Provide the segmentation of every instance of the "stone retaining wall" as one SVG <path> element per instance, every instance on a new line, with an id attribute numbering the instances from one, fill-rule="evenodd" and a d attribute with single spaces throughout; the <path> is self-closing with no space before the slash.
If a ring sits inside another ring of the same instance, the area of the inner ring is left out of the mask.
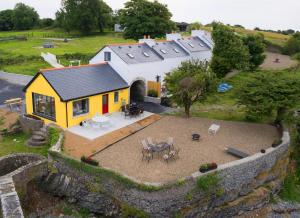
<path id="1" fill-rule="evenodd" d="M 147 191 L 143 184 L 143 189 L 134 186 L 130 183 L 112 176 L 104 171 L 98 172 L 96 168 L 81 165 L 83 169 L 75 168 L 71 165 L 69 160 L 62 156 L 54 155 L 52 165 L 52 173 L 41 184 L 44 188 L 53 194 L 66 197 L 71 201 L 94 212 L 105 216 L 118 217 L 124 212 L 124 208 L 130 208 L 131 213 L 144 212 L 152 217 L 173 217 L 176 215 L 180 215 L 184 217 L 230 217 L 253 209 L 262 207 L 264 204 L 268 203 L 270 194 L 277 192 L 280 188 L 283 181 L 288 163 L 288 151 L 290 140 L 288 132 L 283 132 L 282 144 L 275 148 L 271 148 L 267 149 L 265 154 L 259 153 L 247 158 L 222 165 L 215 171 L 204 174 L 196 172 L 191 176 L 175 184 L 155 189 L 151 188 Z M 197 180 L 207 178 L 208 174 L 219 179 L 218 185 L 211 187 L 207 192 L 197 186 Z"/>
<path id="2" fill-rule="evenodd" d="M 22 210 L 19 198 L 22 200 L 26 196 L 27 192 L 27 183 L 33 180 L 40 179 L 48 174 L 48 160 L 40 155 L 32 154 L 13 154 L 0 158 L 0 170 L 1 174 L 0 179 L 0 193 L 2 212 L 3 217 L 9 217 L 22 218 L 23 216 Z"/>

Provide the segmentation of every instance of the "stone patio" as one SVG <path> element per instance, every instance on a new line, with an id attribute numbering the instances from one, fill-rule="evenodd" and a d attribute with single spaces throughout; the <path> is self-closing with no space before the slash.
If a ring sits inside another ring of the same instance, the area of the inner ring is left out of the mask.
<path id="1" fill-rule="evenodd" d="M 146 111 L 144 113 L 139 116 L 130 118 L 130 117 L 125 118 L 124 114 L 120 112 L 112 113 L 109 117 L 109 125 L 108 125 L 104 127 L 97 128 L 89 127 L 75 126 L 67 129 L 67 132 L 68 131 L 76 135 L 80 136 L 89 140 L 95 140 L 95 139 L 112 132 L 117 130 L 135 123 L 148 117 L 154 114 L 151 113 Z"/>

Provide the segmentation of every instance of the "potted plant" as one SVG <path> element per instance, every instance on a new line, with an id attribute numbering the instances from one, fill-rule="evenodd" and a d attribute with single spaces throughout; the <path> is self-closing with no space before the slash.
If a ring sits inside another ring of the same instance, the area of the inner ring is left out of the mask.
<path id="1" fill-rule="evenodd" d="M 88 157 L 82 156 L 81 159 L 82 162 L 93 166 L 99 166 L 99 162 L 95 160 L 90 156 Z"/>
<path id="2" fill-rule="evenodd" d="M 217 167 L 218 167 L 216 163 L 212 162 L 214 163 L 207 163 L 200 166 L 199 170 L 202 174 L 203 173 L 213 170 L 217 169 Z"/>
<path id="3" fill-rule="evenodd" d="M 280 139 L 275 140 L 272 144 L 273 149 L 274 148 L 278 146 L 282 143 L 282 140 Z"/>

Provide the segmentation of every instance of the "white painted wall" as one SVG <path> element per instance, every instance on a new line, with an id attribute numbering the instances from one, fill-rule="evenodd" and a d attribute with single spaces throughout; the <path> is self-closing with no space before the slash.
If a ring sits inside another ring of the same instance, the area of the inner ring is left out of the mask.
<path id="1" fill-rule="evenodd" d="M 132 64 L 128 64 L 124 62 L 121 58 L 108 47 L 103 48 L 94 58 L 90 60 L 90 64 L 95 64 L 100 63 L 104 61 L 104 52 L 111 52 L 111 60 L 109 63 L 112 67 L 114 69 L 123 77 L 126 82 L 130 85 L 136 80 L 151 81 L 156 81 L 156 77 L 158 74 L 161 78 L 162 83 L 164 81 L 165 75 L 181 65 L 182 62 L 189 60 L 196 59 L 200 60 L 205 61 L 205 60 L 210 61 L 212 54 L 211 50 L 207 51 L 190 53 L 190 56 L 177 58 L 171 58 L 160 61 L 147 63 Z"/>

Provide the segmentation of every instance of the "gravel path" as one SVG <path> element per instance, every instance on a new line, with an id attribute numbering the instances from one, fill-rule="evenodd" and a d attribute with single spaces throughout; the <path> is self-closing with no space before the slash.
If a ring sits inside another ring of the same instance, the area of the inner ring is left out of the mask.
<path id="1" fill-rule="evenodd" d="M 263 148 L 270 147 L 274 139 L 278 138 L 278 134 L 275 128 L 268 125 L 223 121 L 216 121 L 208 119 L 196 118 L 192 118 L 188 119 L 171 116 L 165 116 L 160 120 L 148 127 L 125 139 L 108 148 L 97 155 L 93 158 L 99 160 L 101 166 L 107 167 L 142 181 L 149 182 L 166 182 L 175 180 L 189 175 L 198 170 L 199 166 L 204 163 L 213 162 L 220 164 L 232 161 L 237 159 L 224 152 L 225 147 L 230 145 L 250 154 L 258 152 Z M 155 156 L 149 163 L 142 161 L 141 146 L 141 140 L 151 137 L 158 141 L 162 141 L 170 136 L 174 137 L 175 147 L 180 148 L 180 159 L 167 163 L 162 161 L 160 157 Z M 221 125 L 220 131 L 214 136 L 208 134 L 208 128 L 213 122 Z M 191 139 L 191 133 L 200 133 L 202 138 L 200 142 L 193 142 Z"/>

